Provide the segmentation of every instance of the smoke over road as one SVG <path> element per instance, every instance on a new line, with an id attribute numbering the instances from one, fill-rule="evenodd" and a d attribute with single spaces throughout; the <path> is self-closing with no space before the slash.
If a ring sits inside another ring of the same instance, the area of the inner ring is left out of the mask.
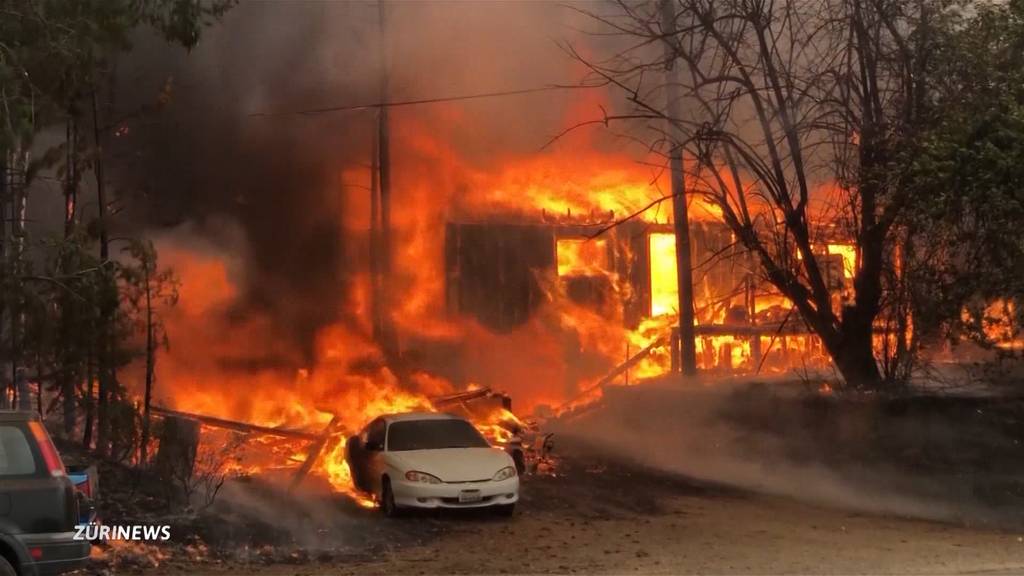
<path id="1" fill-rule="evenodd" d="M 1020 497 L 1010 486 L 1018 473 L 1015 454 L 1019 445 L 1012 425 L 1020 406 L 952 398 L 941 401 L 906 399 L 893 401 L 867 397 L 823 397 L 794 383 L 765 378 L 728 381 L 666 381 L 609 392 L 598 408 L 561 421 L 557 434 L 651 469 L 767 494 L 859 512 L 1018 528 L 1019 516 L 1014 511 Z M 963 473 L 979 450 L 985 450 L 986 472 Z M 959 426 L 962 434 L 952 433 Z"/>

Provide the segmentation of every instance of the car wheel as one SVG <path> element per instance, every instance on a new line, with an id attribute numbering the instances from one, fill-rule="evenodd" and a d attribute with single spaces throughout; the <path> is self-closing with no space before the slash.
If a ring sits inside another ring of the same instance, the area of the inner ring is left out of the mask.
<path id="1" fill-rule="evenodd" d="M 495 513 L 500 516 L 505 517 L 509 517 L 513 516 L 515 508 L 515 504 L 499 505 L 495 507 Z"/>
<path id="2" fill-rule="evenodd" d="M 389 479 L 385 477 L 382 481 L 382 494 L 380 500 L 380 506 L 384 515 L 389 518 L 394 518 L 399 516 L 400 510 L 394 500 L 394 496 Z"/>
<path id="3" fill-rule="evenodd" d="M 13 566 L 4 558 L 0 555 L 0 576 L 17 576 L 17 573 Z"/>

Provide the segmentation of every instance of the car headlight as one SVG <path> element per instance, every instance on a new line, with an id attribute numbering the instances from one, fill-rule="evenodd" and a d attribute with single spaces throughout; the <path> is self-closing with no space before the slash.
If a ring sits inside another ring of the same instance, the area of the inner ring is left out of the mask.
<path id="1" fill-rule="evenodd" d="M 405 474 L 406 479 L 415 482 L 419 482 L 433 484 L 440 484 L 442 481 L 435 476 L 423 472 L 415 471 L 410 471 Z"/>
<path id="2" fill-rule="evenodd" d="M 492 481 L 500 481 L 508 479 L 517 476 L 516 468 L 509 466 L 500 470 L 493 476 Z"/>

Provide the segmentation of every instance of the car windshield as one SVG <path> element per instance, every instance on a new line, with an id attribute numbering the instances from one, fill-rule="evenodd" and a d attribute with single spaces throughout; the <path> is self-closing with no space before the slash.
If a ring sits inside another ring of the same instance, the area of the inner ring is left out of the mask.
<path id="1" fill-rule="evenodd" d="M 432 419 L 424 420 L 399 421 L 389 425 L 387 438 L 389 451 L 401 451 L 455 448 L 489 447 L 489 444 L 470 422 L 458 419 Z"/>

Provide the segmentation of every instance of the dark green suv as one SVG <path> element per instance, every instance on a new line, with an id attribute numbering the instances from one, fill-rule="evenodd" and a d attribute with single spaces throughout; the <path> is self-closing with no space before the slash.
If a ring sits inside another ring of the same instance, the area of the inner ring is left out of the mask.
<path id="1" fill-rule="evenodd" d="M 61 459 L 38 416 L 30 412 L 0 410 L 0 576 L 40 576 L 65 572 L 83 567 L 89 556 L 90 544 L 87 540 L 75 540 L 75 527 L 78 522 L 78 500 L 72 483 L 67 476 Z"/>

